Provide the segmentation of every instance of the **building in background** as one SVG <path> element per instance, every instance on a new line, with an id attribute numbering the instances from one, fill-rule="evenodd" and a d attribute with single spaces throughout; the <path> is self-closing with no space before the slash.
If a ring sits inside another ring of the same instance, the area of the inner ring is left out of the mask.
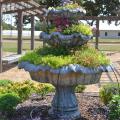
<path id="1" fill-rule="evenodd" d="M 120 41 L 120 25 L 116 26 L 115 25 L 114 23 L 109 25 L 109 24 L 100 23 L 100 27 L 99 38 L 104 39 L 119 39 Z"/>

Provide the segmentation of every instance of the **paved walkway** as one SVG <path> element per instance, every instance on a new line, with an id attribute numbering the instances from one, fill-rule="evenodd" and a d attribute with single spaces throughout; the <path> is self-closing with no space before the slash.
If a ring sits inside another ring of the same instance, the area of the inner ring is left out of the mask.
<path id="1" fill-rule="evenodd" d="M 114 72 L 103 73 L 99 84 L 92 85 L 88 85 L 85 91 L 86 92 L 99 92 L 100 87 L 103 85 L 110 83 L 113 84 L 111 83 L 116 83 L 118 78 L 119 83 L 120 81 L 120 52 L 108 52 L 106 53 L 108 57 L 109 57 L 112 62 L 112 63 L 114 66 L 115 67 Z"/>
<path id="2" fill-rule="evenodd" d="M 86 92 L 99 92 L 100 86 L 101 86 L 108 83 L 116 83 L 117 81 L 115 76 L 116 73 L 116 75 L 119 80 L 120 83 L 120 52 L 106 52 L 107 55 L 110 59 L 115 67 L 115 75 L 114 73 L 114 72 L 103 73 L 101 79 L 100 83 L 98 84 L 92 85 L 88 85 L 85 91 Z M 15 66 L 17 65 L 13 64 L 11 65 L 5 65 L 4 68 L 4 72 L 0 74 L 0 79 L 4 79 L 4 80 L 6 79 L 14 81 L 20 81 L 29 80 L 31 79 L 28 72 L 23 71 L 25 70 L 20 70 Z"/>

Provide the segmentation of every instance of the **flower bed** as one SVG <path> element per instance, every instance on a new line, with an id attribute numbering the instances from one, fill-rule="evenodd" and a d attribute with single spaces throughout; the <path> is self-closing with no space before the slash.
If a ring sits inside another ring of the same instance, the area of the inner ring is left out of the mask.
<path id="1" fill-rule="evenodd" d="M 110 64 L 110 62 L 109 60 L 104 54 L 97 50 L 93 48 L 91 48 L 85 45 L 85 46 L 74 48 L 76 49 L 72 49 L 64 47 L 57 48 L 57 49 L 53 47 L 47 47 L 36 50 L 32 52 L 28 53 L 20 59 L 20 62 L 25 61 L 23 62 L 27 61 L 31 63 L 32 64 L 46 66 L 50 66 L 48 67 L 54 68 L 56 69 L 61 67 L 70 65 L 71 64 L 78 64 L 78 65 L 90 68 L 96 68 L 102 66 L 106 66 Z"/>

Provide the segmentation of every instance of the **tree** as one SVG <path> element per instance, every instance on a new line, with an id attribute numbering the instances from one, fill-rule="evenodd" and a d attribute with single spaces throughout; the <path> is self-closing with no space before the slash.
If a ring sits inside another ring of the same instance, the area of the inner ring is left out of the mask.
<path id="1" fill-rule="evenodd" d="M 118 13 L 115 11 L 119 9 L 120 5 L 120 1 L 118 0 L 82 0 L 82 1 L 82 3 L 81 1 L 81 0 L 77 0 L 75 1 L 79 3 L 81 2 L 82 4 L 80 4 L 84 7 L 87 12 L 87 14 L 85 15 L 92 16 L 97 16 L 101 15 L 108 16 L 118 16 Z"/>
<path id="2" fill-rule="evenodd" d="M 55 6 L 53 7 L 60 5 L 61 1 L 62 0 L 35 0 L 41 5 L 47 5 L 47 7 L 50 7 Z"/>
<path id="3" fill-rule="evenodd" d="M 92 16 L 97 16 L 102 15 L 106 16 L 106 15 L 108 16 L 113 15 L 111 16 L 116 16 L 119 14 L 115 11 L 119 9 L 120 5 L 120 0 L 72 0 L 70 1 L 76 2 L 82 6 L 84 7 L 87 12 L 86 16 L 87 15 Z M 49 7 L 53 6 L 57 6 L 60 5 L 60 4 L 62 0 L 36 0 L 39 4 L 46 5 Z"/>
<path id="4" fill-rule="evenodd" d="M 16 30 L 16 27 L 15 27 L 10 24 L 8 24 L 4 22 L 2 24 L 3 30 Z"/>

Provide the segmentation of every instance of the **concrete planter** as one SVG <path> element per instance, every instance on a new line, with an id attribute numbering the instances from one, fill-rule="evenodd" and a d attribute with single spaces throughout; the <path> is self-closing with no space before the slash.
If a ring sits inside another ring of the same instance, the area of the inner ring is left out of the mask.
<path id="1" fill-rule="evenodd" d="M 65 8 L 61 9 L 58 9 L 52 8 L 48 10 L 47 16 L 51 19 L 52 17 L 52 19 L 57 16 L 61 16 L 66 17 L 67 15 L 67 18 L 71 18 L 78 19 L 80 15 L 81 16 L 83 16 L 87 13 L 86 12 L 83 8 L 69 9 Z"/>
<path id="2" fill-rule="evenodd" d="M 71 119 L 74 120 L 78 118 L 80 118 L 80 112 L 78 109 L 78 105 L 74 90 L 75 88 L 78 84 L 85 85 L 94 84 L 99 82 L 102 72 L 112 71 L 110 66 L 101 66 L 97 68 L 88 68 L 78 65 L 73 65 L 65 66 L 61 68 L 57 69 L 53 69 L 47 66 L 40 66 L 42 65 L 36 66 L 35 65 L 28 63 L 30 62 L 23 62 L 19 64 L 19 68 L 23 68 L 30 73 L 32 79 L 38 82 L 45 83 L 50 83 L 55 86 L 56 90 L 56 92 L 54 98 L 52 102 L 52 106 L 50 110 L 49 111 L 49 115 L 58 120 L 67 120 Z"/>
<path id="3" fill-rule="evenodd" d="M 86 44 L 92 37 L 93 36 L 87 36 L 80 33 L 75 33 L 70 35 L 66 35 L 62 34 L 59 32 L 54 32 L 50 34 L 48 34 L 45 32 L 41 32 L 40 35 L 40 39 L 41 39 L 45 42 L 52 46 L 66 46 L 70 47 L 79 46 Z"/>

